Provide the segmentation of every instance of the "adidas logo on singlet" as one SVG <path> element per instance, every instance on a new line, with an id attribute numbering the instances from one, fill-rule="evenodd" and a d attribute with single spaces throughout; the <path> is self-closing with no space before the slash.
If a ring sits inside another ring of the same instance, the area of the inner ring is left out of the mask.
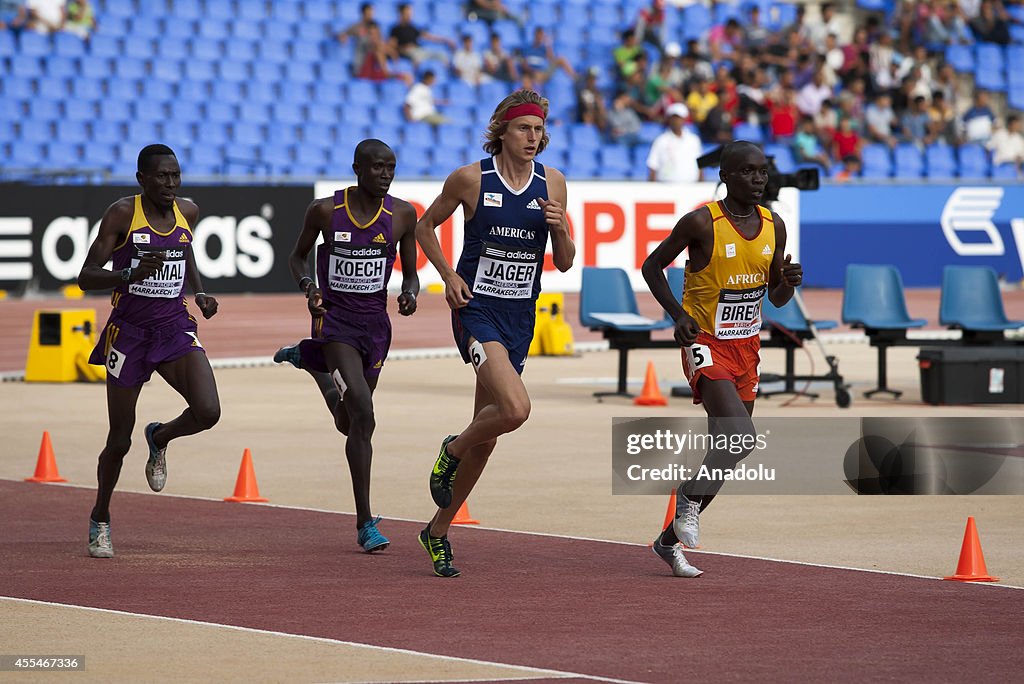
<path id="1" fill-rule="evenodd" d="M 772 250 L 770 246 L 766 244 L 763 249 L 762 251 L 762 255 L 770 255 L 772 254 Z"/>
<path id="2" fill-rule="evenodd" d="M 372 240 L 372 242 L 377 243 L 386 243 L 386 241 L 382 233 L 380 233 L 375 236 Z"/>
<path id="3" fill-rule="evenodd" d="M 526 207 L 528 209 L 542 210 L 539 204 L 538 203 L 536 198 L 535 198 L 530 201 Z"/>
<path id="4" fill-rule="evenodd" d="M 189 240 L 186 234 L 184 234 L 184 233 L 180 235 L 179 240 L 180 243 L 184 243 L 188 244 Z"/>

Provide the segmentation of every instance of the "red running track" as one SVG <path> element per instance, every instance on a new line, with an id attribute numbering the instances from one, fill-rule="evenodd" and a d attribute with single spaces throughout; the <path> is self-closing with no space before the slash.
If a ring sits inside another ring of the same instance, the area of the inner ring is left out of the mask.
<path id="1" fill-rule="evenodd" d="M 372 556 L 358 552 L 352 515 L 119 492 L 114 499 L 113 539 L 118 556 L 111 560 L 89 559 L 85 553 L 87 525 L 93 494 L 89 489 L 0 481 L 0 518 L 5 521 L 0 553 L 4 561 L 3 593 L 8 596 L 256 628 L 597 676 L 652 682 L 757 680 L 778 681 L 1011 681 L 1019 675 L 1024 591 L 875 573 L 694 553 L 693 559 L 707 574 L 694 580 L 677 579 L 643 546 L 460 528 L 452 534 L 456 560 L 465 575 L 449 580 L 435 578 L 416 538 L 420 524 L 385 520 L 382 529 L 394 542 L 386 552 Z"/>

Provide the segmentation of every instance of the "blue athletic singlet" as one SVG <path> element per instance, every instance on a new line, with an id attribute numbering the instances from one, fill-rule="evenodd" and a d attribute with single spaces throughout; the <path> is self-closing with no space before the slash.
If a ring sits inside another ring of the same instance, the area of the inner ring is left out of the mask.
<path id="1" fill-rule="evenodd" d="M 534 311 L 534 301 L 539 295 L 544 254 L 548 238 L 548 226 L 539 200 L 549 198 L 544 166 L 533 161 L 533 173 L 529 184 L 520 191 L 512 191 L 496 169 L 493 158 L 480 160 L 481 174 L 480 193 L 474 215 L 466 224 L 463 250 L 456 270 L 468 285 L 474 295 L 468 307 L 489 306 L 503 309 Z"/>
<path id="2" fill-rule="evenodd" d="M 123 242 L 115 247 L 112 254 L 113 270 L 118 271 L 128 267 L 137 267 L 142 254 L 151 251 L 163 252 L 165 256 L 162 269 L 145 280 L 129 283 L 124 281 L 114 289 L 111 299 L 113 308 L 112 316 L 139 327 L 154 327 L 188 315 L 182 291 L 186 276 L 187 254 L 192 238 L 192 230 L 175 202 L 173 206 L 175 226 L 165 233 L 158 232 L 150 226 L 143 210 L 141 194 L 134 197 L 134 211 L 129 230 Z"/>
<path id="3" fill-rule="evenodd" d="M 365 224 L 359 224 L 354 218 L 348 205 L 348 188 L 335 192 L 334 199 L 335 205 L 329 230 L 317 253 L 317 274 L 326 308 L 343 310 L 358 314 L 386 313 L 387 301 L 387 289 L 396 255 L 396 250 L 392 234 L 392 218 L 393 199 L 389 194 L 384 197 L 376 214 Z"/>

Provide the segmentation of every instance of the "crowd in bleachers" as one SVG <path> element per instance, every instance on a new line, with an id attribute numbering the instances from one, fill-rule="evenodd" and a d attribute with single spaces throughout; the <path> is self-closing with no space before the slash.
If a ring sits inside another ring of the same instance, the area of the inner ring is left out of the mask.
<path id="1" fill-rule="evenodd" d="M 803 164 L 818 164 L 831 178 L 1018 177 L 1024 152 L 1020 115 L 1024 101 L 1024 7 L 1006 0 L 858 0 L 858 7 L 751 0 L 712 3 L 650 0 L 424 0 L 364 3 L 323 0 L 0 0 L 0 144 L 9 168 L 48 169 L 94 167 L 129 176 L 139 147 L 158 139 L 173 146 L 191 175 L 262 173 L 308 177 L 345 172 L 354 143 L 367 136 L 382 138 L 398 150 L 402 174 L 439 176 L 480 155 L 480 137 L 495 103 L 516 86 L 532 87 L 550 98 L 552 135 L 544 160 L 565 170 L 570 178 L 648 178 L 648 149 L 665 127 L 665 112 L 681 102 L 706 149 L 736 137 L 762 142 L 784 172 Z"/>

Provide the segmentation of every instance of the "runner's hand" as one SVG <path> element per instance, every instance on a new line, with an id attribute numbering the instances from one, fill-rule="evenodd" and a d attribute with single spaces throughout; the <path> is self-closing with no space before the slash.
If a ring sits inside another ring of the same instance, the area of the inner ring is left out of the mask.
<path id="1" fill-rule="evenodd" d="M 445 279 L 445 293 L 446 301 L 452 310 L 466 307 L 473 296 L 468 286 L 461 276 L 455 273 L 449 278 Z"/>
<path id="2" fill-rule="evenodd" d="M 322 305 L 322 294 L 320 289 L 311 283 L 306 292 L 307 304 L 309 312 L 314 316 L 322 316 L 326 313 L 326 309 Z"/>
<path id="3" fill-rule="evenodd" d="M 417 305 L 417 297 L 413 292 L 403 291 L 398 297 L 399 313 L 404 316 L 412 315 L 416 311 Z"/>
<path id="4" fill-rule="evenodd" d="M 680 345 L 685 347 L 690 346 L 695 342 L 700 331 L 700 327 L 694 318 L 685 312 L 679 316 L 675 321 L 675 326 L 674 335 L 675 339 Z"/>
<path id="5" fill-rule="evenodd" d="M 791 262 L 792 256 L 786 255 L 782 271 L 783 282 L 788 285 L 794 288 L 802 284 L 802 277 L 803 273 L 801 264 Z"/>
<path id="6" fill-rule="evenodd" d="M 204 294 L 197 294 L 194 299 L 197 306 L 200 310 L 205 319 L 210 319 L 218 312 L 218 302 L 214 297 Z"/>
<path id="7" fill-rule="evenodd" d="M 151 277 L 162 269 L 165 257 L 165 252 L 156 252 L 150 251 L 141 254 L 138 265 L 132 268 L 131 282 L 139 282 Z"/>
<path id="8" fill-rule="evenodd" d="M 546 222 L 551 226 L 558 228 L 562 227 L 565 215 L 564 208 L 555 200 L 537 198 L 538 203 L 544 211 Z"/>

